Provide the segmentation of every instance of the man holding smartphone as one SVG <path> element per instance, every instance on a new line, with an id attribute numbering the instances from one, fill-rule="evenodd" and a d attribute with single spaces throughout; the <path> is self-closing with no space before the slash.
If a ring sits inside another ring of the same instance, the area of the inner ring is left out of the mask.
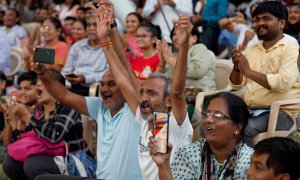
<path id="1" fill-rule="evenodd" d="M 111 29 L 106 25 L 111 19 L 102 15 L 104 8 L 104 14 L 108 13 L 113 13 L 113 6 L 108 2 L 103 2 L 98 10 L 99 21 L 97 29 L 100 40 L 104 43 L 108 39 L 112 39 L 112 46 L 107 45 L 107 48 L 103 48 L 111 70 L 115 77 L 117 83 L 120 87 L 122 93 L 131 110 L 135 115 L 135 119 L 141 126 L 141 130 L 139 138 L 138 151 L 139 163 L 144 179 L 158 179 L 158 170 L 156 165 L 150 155 L 148 144 L 149 138 L 152 134 L 153 129 L 154 113 L 161 112 L 170 113 L 169 122 L 169 142 L 173 145 L 172 156 L 178 148 L 191 142 L 193 130 L 187 114 L 187 107 L 184 94 L 187 64 L 188 40 L 192 29 L 192 25 L 188 16 L 184 15 L 180 15 L 178 21 L 174 21 L 174 23 L 176 34 L 182 34 L 178 40 L 179 48 L 175 70 L 173 77 L 173 81 L 171 84 L 171 79 L 160 73 L 152 73 L 146 80 L 141 83 L 134 76 L 129 66 L 121 47 L 118 42 L 120 42 L 120 37 L 115 27 Z"/>

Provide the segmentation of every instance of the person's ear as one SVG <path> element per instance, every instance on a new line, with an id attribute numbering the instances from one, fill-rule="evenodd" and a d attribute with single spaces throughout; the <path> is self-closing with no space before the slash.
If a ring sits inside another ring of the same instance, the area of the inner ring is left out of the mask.
<path id="1" fill-rule="evenodd" d="M 279 21 L 279 25 L 280 29 L 284 30 L 286 25 L 286 20 L 282 19 L 280 20 Z"/>
<path id="2" fill-rule="evenodd" d="M 284 174 L 280 174 L 276 176 L 276 179 L 281 180 L 290 180 L 290 175 L 287 173 L 282 173 Z"/>
<path id="3" fill-rule="evenodd" d="M 196 35 L 192 35 L 191 37 L 192 39 L 192 43 L 195 44 L 197 40 L 197 36 Z"/>
<path id="4" fill-rule="evenodd" d="M 165 105 L 167 108 L 171 107 L 171 100 L 170 96 L 167 96 L 165 99 Z"/>
<path id="5" fill-rule="evenodd" d="M 243 127 L 243 124 L 241 123 L 237 124 L 236 123 L 236 127 L 234 133 L 236 135 L 240 134 Z"/>

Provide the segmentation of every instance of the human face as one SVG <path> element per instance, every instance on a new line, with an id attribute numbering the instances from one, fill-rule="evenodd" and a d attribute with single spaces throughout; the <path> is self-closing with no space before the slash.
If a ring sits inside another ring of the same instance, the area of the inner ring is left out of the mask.
<path id="1" fill-rule="evenodd" d="M 210 102 L 206 110 L 206 112 L 212 113 L 216 113 L 224 115 L 229 118 L 217 119 L 210 115 L 206 117 L 203 117 L 203 122 L 205 137 L 207 141 L 210 145 L 215 145 L 222 146 L 226 144 L 228 144 L 228 142 L 236 139 L 235 134 L 236 131 L 240 132 L 241 127 L 233 123 L 229 114 L 226 101 L 222 98 L 221 97 L 217 97 L 210 101 Z"/>
<path id="2" fill-rule="evenodd" d="M 151 79 L 148 79 L 143 82 L 142 85 L 140 92 L 140 107 L 141 113 L 143 118 L 147 120 L 151 120 L 154 111 L 167 111 L 167 102 L 165 97 L 164 94 L 166 83 L 163 79 L 155 78 Z"/>
<path id="3" fill-rule="evenodd" d="M 100 83 L 100 93 L 104 103 L 105 107 L 109 109 L 110 110 L 112 115 L 116 114 L 123 106 L 124 104 L 124 99 L 118 85 L 117 85 L 114 77 L 111 71 L 107 71 L 103 76 L 102 80 Z"/>
<path id="4" fill-rule="evenodd" d="M 72 29 L 72 33 L 73 37 L 79 40 L 84 38 L 86 37 L 86 33 L 84 27 L 80 21 L 75 21 L 75 23 L 73 25 Z"/>
<path id="5" fill-rule="evenodd" d="M 85 11 L 81 10 L 77 10 L 76 17 L 78 19 L 85 19 L 86 13 L 85 15 Z"/>
<path id="6" fill-rule="evenodd" d="M 236 17 L 236 21 L 237 23 L 246 24 L 247 23 L 245 18 L 243 14 L 244 13 L 239 12 L 235 13 L 237 14 Z"/>
<path id="7" fill-rule="evenodd" d="M 12 10 L 8 10 L 5 14 L 3 20 L 4 21 L 4 25 L 10 28 L 14 26 L 15 26 L 19 19 L 17 16 L 17 14 Z"/>
<path id="8" fill-rule="evenodd" d="M 137 30 L 140 23 L 139 24 L 138 18 L 134 15 L 133 14 L 128 16 L 127 15 L 125 27 L 126 32 L 131 33 L 135 33 Z"/>
<path id="9" fill-rule="evenodd" d="M 299 27 L 300 23 L 300 7 L 296 6 L 291 6 L 289 9 L 289 16 L 288 21 L 290 25 L 291 23 L 292 27 L 294 25 L 298 25 Z"/>
<path id="10" fill-rule="evenodd" d="M 65 20 L 64 23 L 65 28 L 69 29 L 67 30 L 72 30 L 73 25 L 75 21 L 73 20 Z"/>
<path id="11" fill-rule="evenodd" d="M 262 13 L 258 15 L 257 15 L 254 20 L 256 25 L 254 29 L 257 35 L 260 40 L 268 41 L 272 40 L 282 34 L 285 25 L 285 21 L 284 20 L 280 20 L 271 14 L 269 13 Z"/>
<path id="12" fill-rule="evenodd" d="M 31 106 L 37 103 L 37 97 L 36 85 L 32 84 L 32 82 L 27 80 L 23 80 L 25 81 L 20 82 L 19 87 L 19 95 L 21 102 L 28 106 Z"/>
<path id="13" fill-rule="evenodd" d="M 193 35 L 192 34 L 189 38 L 188 47 L 190 48 L 195 44 L 197 40 L 197 36 Z M 176 32 L 174 31 L 172 39 L 175 47 L 177 49 L 179 48 L 178 37 L 176 34 Z"/>
<path id="14" fill-rule="evenodd" d="M 251 164 L 250 168 L 247 171 L 247 179 L 250 180 L 277 180 L 281 179 L 280 176 L 282 175 L 274 175 L 274 171 L 273 168 L 268 168 L 267 163 L 268 157 L 269 159 L 269 154 L 264 153 L 262 154 L 258 154 L 254 153 L 252 157 Z"/>
<path id="15" fill-rule="evenodd" d="M 90 16 L 87 20 L 87 28 L 86 30 L 88 39 L 91 40 L 96 40 L 98 39 L 97 34 L 97 23 L 96 16 Z"/>
<path id="16" fill-rule="evenodd" d="M 56 29 L 56 28 L 52 22 L 48 19 L 46 19 L 43 23 L 41 29 L 42 36 L 43 36 L 46 42 L 51 42 L 57 40 L 59 40 L 59 36 L 61 32 L 61 29 Z"/>
<path id="17" fill-rule="evenodd" d="M 45 88 L 41 81 L 39 80 L 38 80 L 36 85 L 36 89 L 38 102 L 40 104 L 46 104 L 54 100 L 54 99 L 48 92 Z"/>
<path id="18" fill-rule="evenodd" d="M 136 41 L 139 48 L 144 49 L 148 49 L 153 47 L 154 39 L 153 37 L 152 39 L 152 33 L 148 31 L 146 27 L 139 27 L 137 31 L 136 37 Z"/>

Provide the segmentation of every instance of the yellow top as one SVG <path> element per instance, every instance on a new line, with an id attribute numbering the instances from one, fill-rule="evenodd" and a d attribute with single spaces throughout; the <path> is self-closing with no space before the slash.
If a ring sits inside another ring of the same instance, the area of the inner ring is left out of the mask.
<path id="1" fill-rule="evenodd" d="M 299 46 L 291 41 L 291 39 L 285 36 L 269 49 L 267 51 L 262 45 L 262 41 L 246 49 L 245 55 L 248 60 L 251 69 L 261 73 L 266 74 L 268 83 L 272 90 L 267 89 L 250 79 L 243 76 L 243 82 L 239 85 L 234 85 L 231 81 L 232 88 L 239 88 L 246 84 L 246 88 L 244 95 L 244 100 L 249 107 L 270 107 L 273 102 L 279 100 L 284 100 L 300 98 L 300 82 L 299 73 L 297 65 L 297 60 L 299 53 Z M 295 118 L 299 109 L 299 105 L 290 105 L 282 107 L 282 110 L 287 113 L 290 117 Z"/>

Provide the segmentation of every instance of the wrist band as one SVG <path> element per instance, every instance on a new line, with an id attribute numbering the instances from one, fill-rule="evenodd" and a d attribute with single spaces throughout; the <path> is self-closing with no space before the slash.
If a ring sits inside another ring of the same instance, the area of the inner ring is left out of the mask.
<path id="1" fill-rule="evenodd" d="M 108 47 L 108 46 L 112 47 L 112 42 L 110 41 L 106 42 L 102 42 L 100 43 L 101 47 Z"/>
<path id="2" fill-rule="evenodd" d="M 46 71 L 46 69 L 44 65 L 42 66 L 43 68 L 42 72 L 38 73 L 37 72 L 35 73 L 39 76 L 43 75 Z"/>

